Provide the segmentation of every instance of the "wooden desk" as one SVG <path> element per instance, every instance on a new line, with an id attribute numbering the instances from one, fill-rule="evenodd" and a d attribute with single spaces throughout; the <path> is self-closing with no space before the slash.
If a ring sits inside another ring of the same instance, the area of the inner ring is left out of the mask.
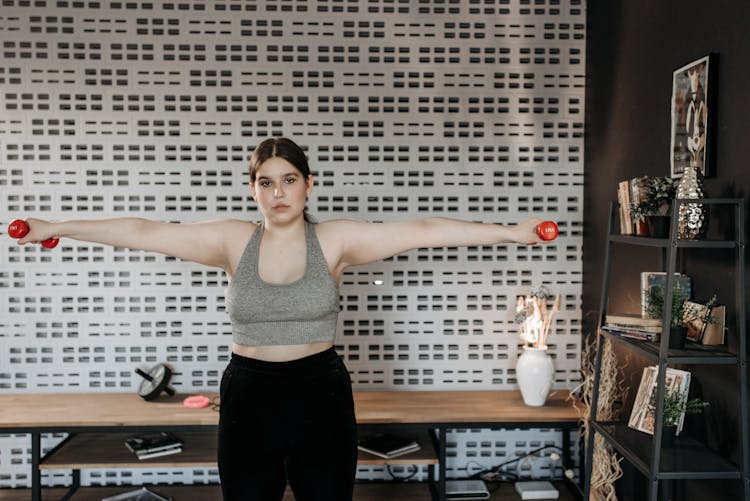
<path id="1" fill-rule="evenodd" d="M 564 455 L 569 456 L 569 431 L 577 428 L 578 414 L 566 397 L 568 392 L 558 391 L 550 395 L 545 406 L 536 408 L 524 406 L 518 391 L 374 391 L 354 393 L 357 421 L 363 428 L 388 426 L 428 430 L 437 454 L 438 481 L 431 483 L 434 498 L 443 501 L 445 497 L 446 434 L 449 429 L 459 427 L 486 428 L 524 428 L 549 427 L 562 429 Z M 32 440 L 32 501 L 41 501 L 40 469 L 44 467 L 40 447 L 40 433 L 51 432 L 81 433 L 94 432 L 109 434 L 160 429 L 207 432 L 213 431 L 218 422 L 218 413 L 210 407 L 199 409 L 187 409 L 182 404 L 183 395 L 162 398 L 155 402 L 146 402 L 136 395 L 128 393 L 59 393 L 55 394 L 34 394 L 0 395 L 0 433 L 30 433 Z M 74 489 L 78 488 L 80 467 L 103 467 L 94 463 L 70 463 L 56 459 L 59 463 L 74 471 Z M 53 456 L 65 447 L 64 442 L 46 455 Z M 172 466 L 189 466 L 180 463 L 191 459 L 187 456 Z M 431 468 L 430 479 L 434 476 Z"/>

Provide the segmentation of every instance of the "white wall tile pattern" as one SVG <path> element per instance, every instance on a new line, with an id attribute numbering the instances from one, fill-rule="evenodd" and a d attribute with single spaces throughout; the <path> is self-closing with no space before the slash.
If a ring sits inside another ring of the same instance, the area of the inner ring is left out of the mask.
<path id="1" fill-rule="evenodd" d="M 260 217 L 248 191 L 246 162 L 256 143 L 271 135 L 288 135 L 306 148 L 318 182 L 309 207 L 319 220 L 343 217 L 385 221 L 436 215 L 512 225 L 534 214 L 558 221 L 562 235 L 552 245 L 531 247 L 508 245 L 454 249 L 419 249 L 376 264 L 349 269 L 343 278 L 336 345 L 351 370 L 356 389 L 516 389 L 514 366 L 520 345 L 513 319 L 514 297 L 542 283 L 563 296 L 564 309 L 553 325 L 550 351 L 555 358 L 555 388 L 566 389 L 579 377 L 585 55 L 585 2 L 581 0 L 246 0 L 152 2 L 53 0 L 2 0 L 0 15 L 0 229 L 16 218 L 69 219 L 130 216 L 182 222 L 228 217 L 256 220 Z M 132 369 L 168 361 L 175 369 L 174 387 L 181 391 L 215 392 L 230 351 L 231 330 L 224 307 L 225 276 L 217 270 L 163 256 L 64 239 L 52 252 L 36 246 L 19 247 L 5 235 L 0 240 L 0 392 L 133 392 L 138 380 Z M 558 434 L 542 430 L 497 432 L 461 430 L 451 434 L 449 475 L 464 476 L 466 462 L 477 453 L 488 467 L 540 437 L 560 443 Z M 0 436 L 0 487 L 28 485 L 29 444 L 25 435 Z M 144 480 L 157 473 L 130 471 L 84 473 L 84 483 L 126 483 Z M 158 472 L 170 481 L 216 481 L 216 471 Z M 67 482 L 67 471 L 46 476 L 47 483 Z M 361 467 L 362 478 L 387 474 Z M 53 446 L 60 437 L 48 437 L 43 445 Z"/>

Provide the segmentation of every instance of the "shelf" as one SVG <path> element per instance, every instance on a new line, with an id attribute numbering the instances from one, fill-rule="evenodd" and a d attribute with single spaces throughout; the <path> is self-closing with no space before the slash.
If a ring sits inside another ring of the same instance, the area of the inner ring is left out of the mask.
<path id="1" fill-rule="evenodd" d="M 614 242 L 642 246 L 658 247 L 665 248 L 670 246 L 670 238 L 662 238 L 644 237 L 628 235 L 609 235 L 609 241 Z M 734 240 L 675 240 L 675 247 L 682 248 L 735 248 L 737 245 Z"/>
<path id="2" fill-rule="evenodd" d="M 675 440 L 674 448 L 663 448 L 661 452 L 661 472 L 654 472 L 653 476 L 660 479 L 740 479 L 741 475 L 737 467 L 722 458 L 699 442 L 691 438 L 678 436 Z M 617 451 L 627 459 L 648 478 L 652 477 L 651 466 L 652 436 L 630 428 L 624 423 L 598 422 L 592 422 L 594 429 L 613 445 Z"/>
<path id="3" fill-rule="evenodd" d="M 118 467 L 126 468 L 183 467 L 216 467 L 216 431 L 196 431 L 194 432 L 176 432 L 175 435 L 183 441 L 183 451 L 176 454 L 141 460 L 123 444 L 126 439 L 132 437 L 135 433 L 81 433 L 73 435 L 64 445 L 42 461 L 39 467 L 41 470 L 50 469 L 90 469 Z"/>
<path id="4" fill-rule="evenodd" d="M 423 483 L 391 484 L 355 484 L 354 501 L 380 501 L 388 499 L 397 499 L 405 501 L 432 501 L 427 484 Z M 176 501 L 188 500 L 193 501 L 222 501 L 220 487 L 215 485 L 195 485 L 193 486 L 153 486 L 153 490 L 162 495 L 170 496 Z M 120 487 L 90 487 L 80 488 L 70 500 L 74 501 L 99 501 L 104 497 L 134 489 L 126 486 Z M 489 483 L 488 488 L 492 493 L 490 500 L 495 501 L 517 501 L 519 497 L 512 483 L 495 484 Z M 0 501 L 29 501 L 31 494 L 30 489 L 0 489 Z M 558 501 L 575 501 L 579 499 L 564 482 L 553 482 L 554 486 L 559 490 L 560 494 Z M 64 488 L 52 488 L 44 490 L 43 501 L 58 501 L 68 490 Z M 293 501 L 294 497 L 288 488 L 282 501 Z"/>
<path id="5" fill-rule="evenodd" d="M 690 342 L 686 342 L 685 349 L 670 349 L 666 358 L 666 361 L 671 364 L 712 365 L 737 365 L 737 356 L 726 351 L 723 346 L 708 346 L 697 344 Z M 660 346 L 658 342 L 654 342 L 629 338 L 617 335 L 607 331 L 601 330 L 603 334 L 617 342 L 622 343 L 646 357 L 656 361 L 660 361 Z"/>
<path id="6" fill-rule="evenodd" d="M 686 254 L 679 249 L 724 249 L 732 251 L 719 254 L 734 254 L 733 282 L 738 295 L 735 316 L 739 346 L 731 354 L 727 346 L 707 346 L 686 341 L 684 349 L 671 349 L 666 346 L 668 333 L 663 332 L 659 342 L 638 339 L 637 332 L 631 337 L 624 337 L 628 332 L 609 332 L 600 327 L 598 336 L 605 336 L 598 345 L 595 366 L 597 384 L 593 389 L 593 401 L 598 399 L 603 354 L 601 342 L 608 338 L 629 352 L 633 352 L 663 365 L 734 366 L 740 374 L 737 392 L 741 403 L 737 423 L 740 441 L 746 444 L 748 433 L 747 400 L 747 381 L 744 377 L 746 348 L 744 319 L 746 315 L 744 258 L 745 200 L 738 199 L 675 199 L 675 212 L 680 204 L 700 203 L 732 206 L 733 222 L 722 229 L 717 239 L 684 240 L 676 238 L 677 213 L 673 212 L 671 220 L 671 231 L 668 238 L 655 238 L 640 236 L 615 234 L 620 206 L 615 202 L 610 203 L 600 312 L 604 315 L 609 305 L 610 280 L 613 267 L 618 264 L 631 272 L 634 264 L 627 259 L 613 260 L 614 243 L 661 249 L 662 270 L 670 279 L 676 271 L 678 259 Z M 659 480 L 693 480 L 702 479 L 725 480 L 747 480 L 750 476 L 747 446 L 742 451 L 741 467 L 732 463 L 700 442 L 688 436 L 676 436 L 673 444 L 668 447 L 656 442 L 653 436 L 628 427 L 624 422 L 601 422 L 590 420 L 586 453 L 584 478 L 590 479 L 594 460 L 594 437 L 597 433 L 622 456 L 646 477 L 649 483 L 647 500 L 654 501 L 659 499 Z M 745 481 L 744 500 L 750 501 L 750 489 Z M 591 483 L 585 486 L 584 498 L 590 495 Z"/>
<path id="7" fill-rule="evenodd" d="M 125 439 L 134 435 L 133 433 L 81 433 L 73 435 L 64 445 L 42 461 L 39 470 L 60 469 L 96 469 L 116 467 L 121 468 L 153 468 L 216 467 L 217 452 L 216 447 L 217 439 L 215 431 L 196 432 L 176 432 L 175 435 L 183 441 L 183 452 L 144 460 L 139 460 L 124 444 Z M 415 437 L 421 447 L 418 451 L 391 459 L 386 459 L 364 452 L 359 451 L 358 464 L 365 465 L 387 465 L 440 464 L 427 430 L 418 430 Z"/>
<path id="8" fill-rule="evenodd" d="M 415 482 L 406 484 L 356 484 L 354 491 L 354 501 L 378 501 L 386 499 L 396 499 L 408 501 L 431 501 L 428 484 Z M 170 497 L 175 501 L 222 501 L 221 488 L 217 485 L 182 485 L 180 486 L 155 486 L 150 488 L 155 492 L 165 497 Z M 82 487 L 71 497 L 71 501 L 100 501 L 102 498 L 135 489 L 140 487 L 121 486 L 117 487 Z M 0 501 L 29 501 L 31 493 L 30 489 L 0 489 Z M 67 491 L 67 489 L 54 488 L 44 490 L 43 501 L 59 500 Z M 294 501 L 294 495 L 288 487 L 282 501 Z M 508 497 L 499 497 L 491 499 L 515 499 Z M 576 499 L 561 497 L 560 499 L 569 500 Z"/>

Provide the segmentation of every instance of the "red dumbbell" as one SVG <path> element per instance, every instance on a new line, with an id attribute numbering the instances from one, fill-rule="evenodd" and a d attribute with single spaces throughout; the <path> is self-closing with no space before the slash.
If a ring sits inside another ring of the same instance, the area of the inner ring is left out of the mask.
<path id="1" fill-rule="evenodd" d="M 538 235 L 542 240 L 549 241 L 553 240 L 557 237 L 559 232 L 558 227 L 556 223 L 552 221 L 545 221 L 536 226 L 536 231 Z"/>
<path id="2" fill-rule="evenodd" d="M 23 220 L 18 219 L 11 222 L 8 227 L 8 235 L 12 237 L 18 239 L 22 238 L 28 233 L 30 229 L 28 224 Z M 43 241 L 41 245 L 46 248 L 53 248 L 58 245 L 59 239 L 55 238 L 51 238 Z"/>

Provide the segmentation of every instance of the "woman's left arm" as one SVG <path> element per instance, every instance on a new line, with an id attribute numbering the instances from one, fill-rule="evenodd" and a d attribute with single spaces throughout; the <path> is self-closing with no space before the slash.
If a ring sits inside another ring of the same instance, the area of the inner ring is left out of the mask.
<path id="1" fill-rule="evenodd" d="M 513 226 L 474 222 L 445 218 L 426 218 L 408 221 L 388 223 L 372 223 L 350 220 L 336 220 L 325 223 L 333 234 L 340 247 L 340 268 L 378 261 L 412 249 L 421 248 L 493 245 L 503 243 L 515 243 L 531 245 L 545 242 L 536 234 L 536 226 L 543 221 L 537 218 L 533 218 Z"/>

